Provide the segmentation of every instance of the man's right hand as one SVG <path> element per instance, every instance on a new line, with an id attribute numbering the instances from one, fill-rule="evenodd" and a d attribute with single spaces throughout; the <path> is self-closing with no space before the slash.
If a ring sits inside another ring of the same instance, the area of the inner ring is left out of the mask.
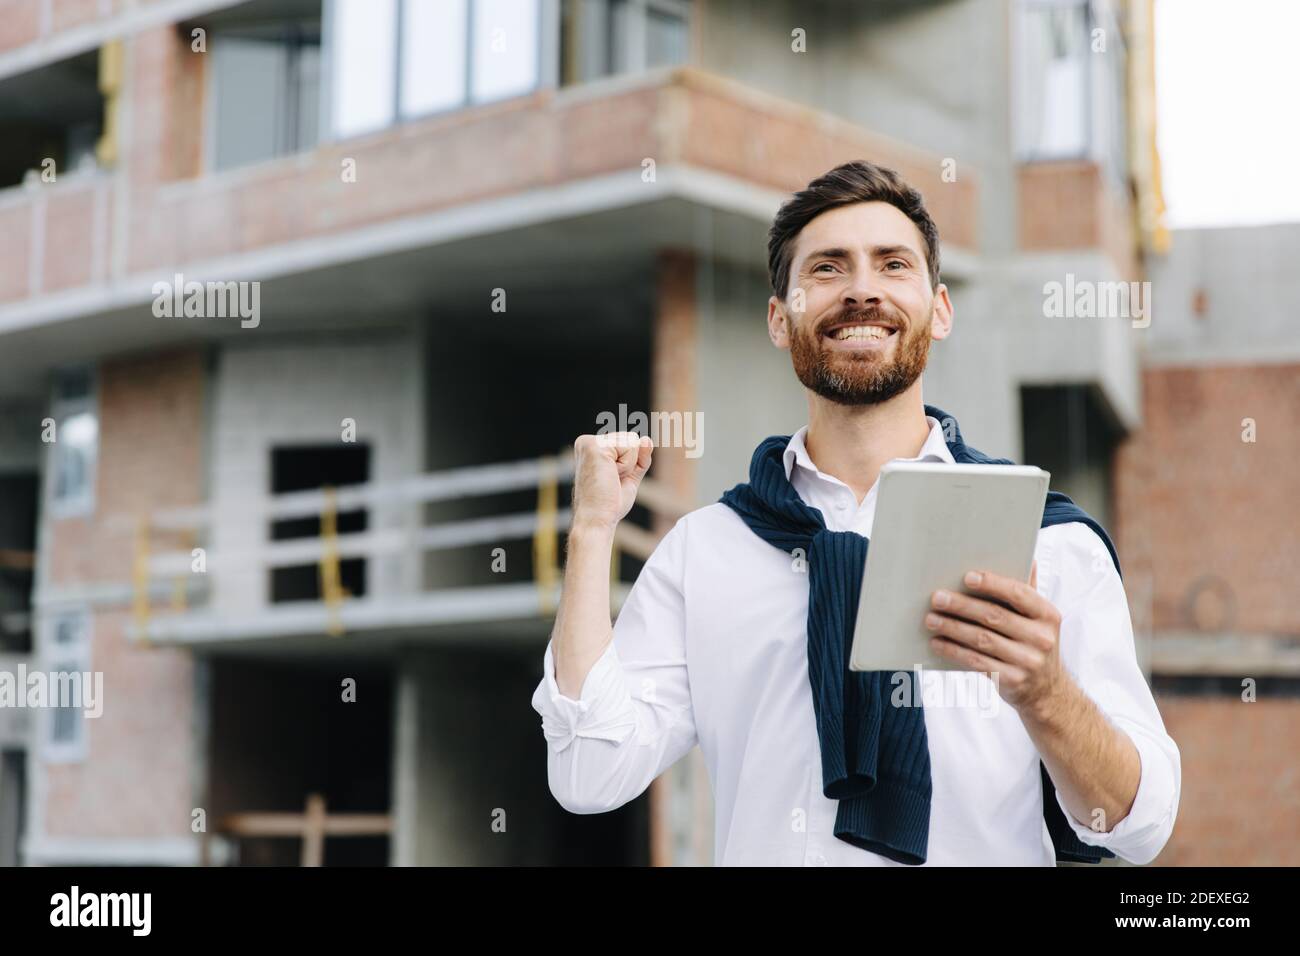
<path id="1" fill-rule="evenodd" d="M 582 435 L 575 442 L 575 472 L 573 488 L 573 526 L 597 528 L 610 531 L 625 517 L 633 506 L 638 488 L 651 463 L 654 440 L 633 432 L 611 432 L 597 435 Z"/>

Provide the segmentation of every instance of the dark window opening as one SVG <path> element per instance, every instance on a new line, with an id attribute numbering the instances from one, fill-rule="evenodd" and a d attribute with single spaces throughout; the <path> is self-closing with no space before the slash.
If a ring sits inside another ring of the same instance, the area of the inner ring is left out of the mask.
<path id="1" fill-rule="evenodd" d="M 271 493 L 278 494 L 332 487 L 338 488 L 365 483 L 369 480 L 371 451 L 368 445 L 281 447 L 272 450 Z M 278 602 L 319 600 L 322 596 L 319 564 L 275 568 L 271 569 L 270 598 L 273 603 Z M 271 523 L 270 536 L 273 541 L 320 537 L 322 530 L 321 515 L 278 520 Z M 343 558 L 340 562 L 341 585 L 348 596 L 359 597 L 366 593 L 367 571 L 365 558 Z M 363 509 L 338 512 L 337 531 L 340 535 L 366 531 L 368 526 L 368 511 Z"/>
<path id="2" fill-rule="evenodd" d="M 39 485 L 37 474 L 32 473 L 0 475 L 0 653 L 30 654 L 32 648 L 31 631 L 31 599 L 33 583 Z"/>
<path id="3" fill-rule="evenodd" d="M 0 152 L 0 188 L 18 185 L 31 173 L 38 177 L 49 167 L 47 160 L 52 160 L 54 174 L 58 176 L 96 163 L 95 150 L 103 128 L 104 98 L 99 88 L 99 53 L 95 50 L 5 79 L 0 85 L 0 142 L 5 146 Z"/>
<path id="4" fill-rule="evenodd" d="M 1111 530 L 1112 461 L 1121 433 L 1094 388 L 1084 385 L 1028 386 L 1021 388 L 1021 408 L 1024 464 L 1035 465 L 1051 473 L 1051 489 L 1065 494 L 1107 528 Z"/>
<path id="5" fill-rule="evenodd" d="M 243 833 L 230 822 L 245 813 L 304 815 L 309 795 L 322 797 L 327 814 L 391 814 L 392 797 L 394 678 L 389 667 L 366 660 L 343 659 L 330 663 L 231 659 L 215 661 L 211 669 L 208 809 L 211 831 L 232 843 L 235 853 L 228 863 L 244 866 L 298 866 L 302 860 L 303 842 L 298 835 L 259 836 Z M 390 857 L 390 836 L 381 834 L 324 837 L 322 863 L 326 866 L 386 866 Z M 356 700 L 343 701 L 339 687 L 344 678 L 356 679 Z"/>
<path id="6" fill-rule="evenodd" d="M 1230 698 L 1240 701 L 1246 686 L 1241 676 L 1213 674 L 1153 674 L 1150 681 L 1153 692 L 1157 695 L 1192 697 Z M 1259 699 L 1295 698 L 1300 697 L 1300 677 L 1287 675 L 1265 675 L 1252 678 L 1254 691 Z"/>
<path id="7" fill-rule="evenodd" d="M 0 750 L 0 867 L 13 867 L 22 865 L 21 841 L 25 828 L 26 805 L 25 798 L 26 754 L 20 750 Z"/>

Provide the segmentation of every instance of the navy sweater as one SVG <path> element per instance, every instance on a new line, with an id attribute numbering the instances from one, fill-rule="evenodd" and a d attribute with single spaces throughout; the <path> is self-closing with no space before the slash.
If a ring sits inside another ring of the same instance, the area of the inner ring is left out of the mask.
<path id="1" fill-rule="evenodd" d="M 922 707 L 889 707 L 892 671 L 849 671 L 848 662 L 869 541 L 858 533 L 828 531 L 820 512 L 804 503 L 785 474 L 783 455 L 791 436 L 771 436 L 758 445 L 751 460 L 749 483 L 738 484 L 721 497 L 764 542 L 788 552 L 798 548 L 806 555 L 810 588 L 808 619 L 808 668 L 821 751 L 824 795 L 838 801 L 834 835 L 853 845 L 903 863 L 918 865 L 926 861 L 932 786 L 928 744 Z M 1072 830 L 1056 800 L 1054 784 L 1040 760 L 1044 815 L 1059 861 L 1096 863 L 1113 852 L 1084 844 Z M 1078 520 L 1093 529 L 1107 546 L 1118 572 L 1120 564 L 1113 545 L 1103 527 L 1062 493 L 1048 491 L 1041 527 Z M 1011 464 L 1011 460 L 991 458 L 964 443 L 955 419 L 935 406 L 924 405 L 925 413 L 941 422 L 952 457 L 959 463 Z M 915 672 L 909 672 L 913 701 L 921 700 Z"/>

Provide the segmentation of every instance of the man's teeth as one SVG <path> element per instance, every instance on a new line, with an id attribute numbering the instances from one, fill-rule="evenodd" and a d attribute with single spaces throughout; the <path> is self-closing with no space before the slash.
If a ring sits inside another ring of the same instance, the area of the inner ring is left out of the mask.
<path id="1" fill-rule="evenodd" d="M 831 336 L 838 340 L 861 338 L 866 339 L 877 339 L 884 338 L 891 334 L 893 330 L 877 326 L 854 326 L 841 328 L 832 332 Z"/>

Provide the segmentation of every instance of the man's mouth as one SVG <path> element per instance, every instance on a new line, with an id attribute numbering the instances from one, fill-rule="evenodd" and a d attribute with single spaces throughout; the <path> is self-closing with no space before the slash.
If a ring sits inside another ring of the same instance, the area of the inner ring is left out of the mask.
<path id="1" fill-rule="evenodd" d="M 881 326 L 871 325 L 858 325 L 856 326 L 845 326 L 834 329 L 827 333 L 831 337 L 837 340 L 844 340 L 852 338 L 885 338 L 894 333 L 894 329 Z"/>
<path id="2" fill-rule="evenodd" d="M 883 347 L 885 343 L 897 334 L 897 330 L 891 326 L 879 324 L 846 324 L 832 327 L 823 333 L 823 337 L 835 343 L 837 348 L 875 349 Z"/>

